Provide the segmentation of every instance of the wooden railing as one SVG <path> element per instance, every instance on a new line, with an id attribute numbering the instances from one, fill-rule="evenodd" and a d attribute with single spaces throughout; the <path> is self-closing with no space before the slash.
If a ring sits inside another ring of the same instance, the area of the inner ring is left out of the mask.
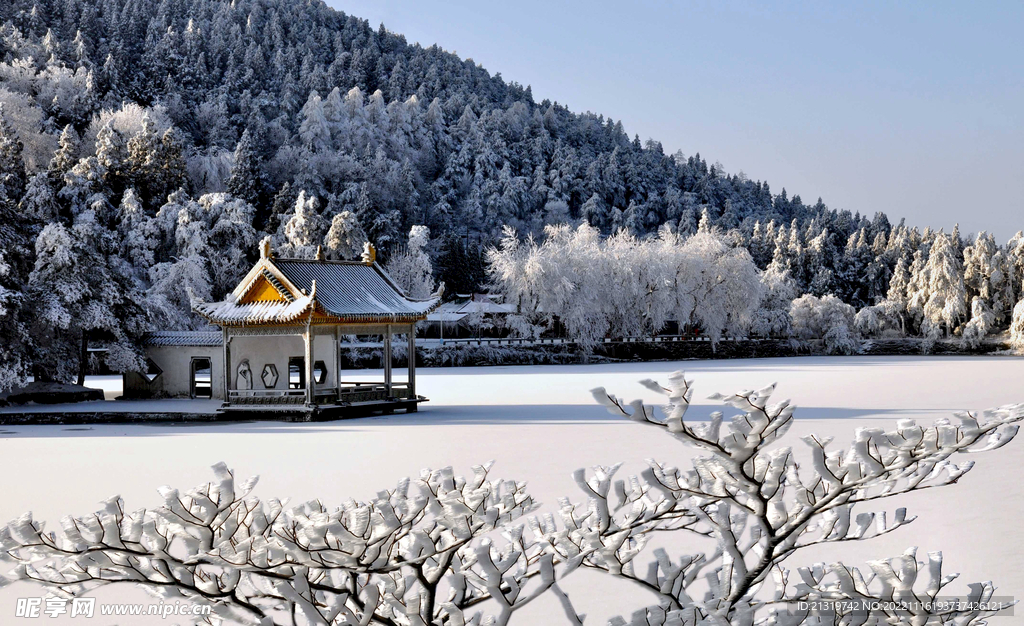
<path id="1" fill-rule="evenodd" d="M 339 388 L 319 388 L 315 390 L 317 404 L 348 404 L 366 402 L 385 402 L 396 399 L 409 399 L 413 395 L 407 382 L 393 382 L 389 393 L 387 384 L 380 382 L 342 381 Z M 255 390 L 229 390 L 229 404 L 238 405 L 300 405 L 306 403 L 306 389 L 267 389 Z"/>

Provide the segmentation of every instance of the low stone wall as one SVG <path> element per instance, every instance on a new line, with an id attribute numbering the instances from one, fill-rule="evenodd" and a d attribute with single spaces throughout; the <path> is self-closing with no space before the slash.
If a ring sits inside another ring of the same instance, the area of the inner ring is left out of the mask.
<path id="1" fill-rule="evenodd" d="M 35 425 L 134 424 L 166 422 L 209 422 L 222 421 L 218 414 L 204 413 L 147 412 L 141 413 L 121 411 L 101 412 L 51 412 L 36 411 L 32 412 L 0 412 L 0 426 Z"/>
<path id="2" fill-rule="evenodd" d="M 100 400 L 104 400 L 104 394 L 103 390 L 57 383 L 31 383 L 23 388 L 17 388 L 7 393 L 0 394 L 0 406 L 21 405 L 29 403 L 42 404 L 56 404 Z"/>
<path id="3" fill-rule="evenodd" d="M 419 367 L 448 367 L 502 365 L 532 365 L 720 359 L 790 357 L 795 356 L 828 356 L 825 345 L 819 340 L 764 339 L 721 340 L 715 347 L 708 341 L 618 342 L 598 344 L 589 355 L 572 343 L 508 345 L 462 343 L 417 348 L 417 363 Z M 1008 340 L 988 339 L 975 349 L 962 348 L 959 339 L 929 341 L 917 338 L 864 341 L 856 355 L 876 356 L 921 355 L 979 355 L 1010 351 Z M 382 368 L 381 348 L 343 349 L 342 369 Z M 404 345 L 402 350 L 396 350 L 393 362 L 395 368 L 406 367 Z"/>

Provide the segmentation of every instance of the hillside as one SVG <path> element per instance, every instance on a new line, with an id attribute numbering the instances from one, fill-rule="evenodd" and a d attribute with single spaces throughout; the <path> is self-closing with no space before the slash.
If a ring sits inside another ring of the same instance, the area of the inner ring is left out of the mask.
<path id="1" fill-rule="evenodd" d="M 89 340 L 112 345 L 106 364 L 118 370 L 142 367 L 135 339 L 147 329 L 189 327 L 192 299 L 221 299 L 256 255 L 256 242 L 268 235 L 283 254 L 310 255 L 322 244 L 330 257 L 351 258 L 369 238 L 385 260 L 411 255 L 406 238 L 414 224 L 430 228 L 417 230 L 415 273 L 446 283 L 450 294 L 477 289 L 487 280 L 485 249 L 500 242 L 504 226 L 542 240 L 547 225 L 586 224 L 604 238 L 623 231 L 644 240 L 659 231 L 685 238 L 704 226 L 730 248 L 746 248 L 758 272 L 774 265 L 775 315 L 788 319 L 789 294 L 835 295 L 856 308 L 877 304 L 891 294 L 890 276 L 897 275 L 900 302 L 931 298 L 929 290 L 961 287 L 940 326 L 950 333 L 969 317 L 972 296 L 986 293 L 995 324 L 1005 326 L 1018 294 L 1020 270 L 1004 267 L 988 287 L 991 268 L 1022 256 L 987 240 L 974 259 L 988 274 L 940 285 L 927 277 L 933 232 L 891 226 L 884 213 L 870 219 L 770 190 L 768 183 L 726 173 L 700 156 L 666 155 L 657 141 L 628 137 L 620 122 L 532 98 L 531 90 L 435 46 L 425 48 L 312 0 L 17 0 L 0 5 L 0 332 L 8 340 L 0 350 L 0 389 L 28 371 L 64 380 L 84 371 Z M 948 240 L 949 263 L 935 260 L 950 277 L 965 271 L 964 243 L 957 232 Z M 922 328 L 921 316 L 902 306 L 880 327 Z"/>
<path id="2" fill-rule="evenodd" d="M 276 226 L 275 198 L 293 196 L 301 189 L 317 197 L 327 213 L 354 207 L 372 239 L 386 250 L 414 223 L 425 223 L 436 235 L 455 230 L 493 240 L 504 223 L 537 233 L 543 223 L 583 217 L 606 232 L 625 226 L 642 235 L 669 221 L 691 231 L 705 206 L 716 222 L 729 229 L 753 218 L 788 222 L 822 212 L 825 205 L 805 206 L 798 197 L 773 196 L 767 184 L 721 173 L 699 156 L 665 155 L 657 142 L 628 138 L 621 123 L 590 113 L 576 114 L 553 102 L 534 102 L 530 90 L 436 47 L 411 46 L 400 36 L 314 2 L 279 0 L 220 1 L 90 0 L 51 2 L 17 0 L 0 8 L 5 66 L 0 81 L 8 108 L 31 106 L 19 131 L 44 145 L 31 146 L 30 173 L 44 167 L 60 130 L 69 124 L 86 140 L 80 156 L 93 153 L 100 125 L 127 102 L 150 108 L 160 131 L 171 124 L 181 132 L 179 149 L 188 167 L 188 180 L 180 181 L 191 196 L 230 189 L 256 207 L 262 229 Z M 166 201 L 165 188 L 139 190 L 141 203 L 152 213 Z M 851 215 L 836 218 L 841 238 L 858 226 Z M 122 122 L 122 135 L 137 130 Z"/>

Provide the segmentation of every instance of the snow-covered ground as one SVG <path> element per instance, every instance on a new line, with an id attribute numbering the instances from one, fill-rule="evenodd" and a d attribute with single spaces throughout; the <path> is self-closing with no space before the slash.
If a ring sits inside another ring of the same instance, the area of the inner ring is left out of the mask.
<path id="1" fill-rule="evenodd" d="M 157 485 L 188 487 L 210 479 L 209 465 L 223 459 L 241 476 L 261 474 L 259 495 L 339 501 L 346 497 L 366 498 L 425 467 L 453 465 L 460 471 L 487 459 L 496 459 L 495 475 L 528 481 L 533 494 L 549 506 L 560 495 L 581 499 L 569 473 L 578 467 L 625 461 L 624 471 L 638 471 L 649 456 L 681 465 L 692 453 L 659 432 L 610 416 L 592 401 L 589 389 L 600 385 L 621 396 L 657 401 L 657 397 L 635 383 L 642 378 L 663 378 L 674 369 L 685 369 L 696 382 L 698 397 L 779 383 L 775 399 L 792 398 L 799 407 L 789 443 L 800 450 L 799 435 L 815 432 L 848 442 L 858 426 L 885 426 L 905 417 L 927 421 L 964 409 L 980 409 L 1024 401 L 1024 359 L 1001 357 L 812 357 L 802 358 L 604 365 L 419 369 L 418 390 L 432 399 L 416 414 L 311 424 L 259 423 L 0 427 L 0 518 L 9 520 L 28 509 L 54 526 L 63 514 L 91 512 L 109 494 L 122 493 L 129 509 L 158 504 Z M 963 583 L 993 579 L 1002 594 L 1024 596 L 1024 525 L 1024 485 L 1018 477 L 1024 465 L 1024 438 L 1000 450 L 976 457 L 977 467 L 956 486 L 917 494 L 879 508 L 907 507 L 920 518 L 906 529 L 867 543 L 832 546 L 828 552 L 807 557 L 828 562 L 841 558 L 852 564 L 899 554 L 910 545 L 920 546 L 920 553 L 942 549 L 948 571 L 961 571 Z M 651 600 L 620 581 L 580 571 L 565 585 L 589 624 L 603 624 L 610 615 L 627 614 Z M 512 624 L 545 626 L 565 622 L 554 600 L 546 597 L 513 617 Z M 0 590 L 0 623 L 14 623 L 15 598 L 41 594 L 38 590 L 22 584 Z M 137 592 L 110 589 L 94 594 L 102 602 L 124 597 L 146 602 Z M 700 399 L 689 415 L 704 417 L 717 405 Z M 1016 618 L 997 618 L 992 624 L 1012 624 Z M 371 379 L 374 371 L 345 376 Z"/>

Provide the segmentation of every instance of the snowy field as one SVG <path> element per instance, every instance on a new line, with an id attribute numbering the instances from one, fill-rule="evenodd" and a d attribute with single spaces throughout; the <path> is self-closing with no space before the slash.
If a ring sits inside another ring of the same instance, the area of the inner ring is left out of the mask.
<path id="1" fill-rule="evenodd" d="M 0 517 L 8 520 L 29 509 L 55 527 L 61 515 L 90 513 L 101 499 L 120 492 L 129 509 L 159 504 L 158 485 L 189 487 L 210 479 L 209 466 L 223 459 L 240 477 L 261 474 L 258 495 L 339 502 L 349 496 L 365 499 L 422 468 L 452 465 L 465 472 L 473 464 L 495 458 L 494 475 L 528 481 L 532 494 L 550 507 L 561 494 L 582 500 L 569 474 L 578 467 L 624 461 L 627 473 L 639 470 L 647 457 L 684 465 L 692 453 L 661 433 L 609 415 L 591 399 L 589 389 L 599 385 L 620 396 L 658 400 L 635 382 L 644 378 L 663 379 L 674 369 L 685 369 L 696 382 L 696 398 L 779 382 L 775 400 L 790 398 L 799 406 L 788 444 L 800 449 L 799 435 L 815 432 L 847 442 L 858 426 L 887 426 L 904 417 L 927 422 L 961 409 L 980 409 L 1024 401 L 1024 359 L 1001 357 L 812 357 L 802 358 L 605 365 L 420 369 L 417 383 L 420 392 L 432 399 L 416 414 L 311 424 L 263 423 L 0 427 Z M 912 495 L 878 508 L 906 507 L 920 518 L 905 529 L 870 542 L 840 546 L 807 558 L 862 564 L 866 560 L 898 555 L 911 545 L 944 552 L 947 571 L 963 573 L 956 591 L 964 591 L 968 582 L 993 579 L 1002 595 L 1024 596 L 1024 547 L 1024 483 L 1024 437 L 1003 449 L 976 457 L 977 467 L 956 486 Z M 578 571 L 565 586 L 589 624 L 603 624 L 610 615 L 626 614 L 650 601 L 649 597 L 609 577 Z M 512 624 L 543 626 L 566 623 L 553 598 L 544 598 L 514 616 Z M 16 597 L 41 596 L 38 589 L 22 584 L 0 590 L 0 624 L 14 623 Z M 135 590 L 107 589 L 93 594 L 102 602 L 117 599 L 147 600 Z M 704 417 L 717 405 L 699 398 L 689 417 Z M 173 623 L 174 619 L 142 621 L 119 620 L 117 624 Z M 993 625 L 1021 623 L 1019 616 L 993 619 Z M 117 395 L 116 380 L 105 380 L 108 395 Z"/>

